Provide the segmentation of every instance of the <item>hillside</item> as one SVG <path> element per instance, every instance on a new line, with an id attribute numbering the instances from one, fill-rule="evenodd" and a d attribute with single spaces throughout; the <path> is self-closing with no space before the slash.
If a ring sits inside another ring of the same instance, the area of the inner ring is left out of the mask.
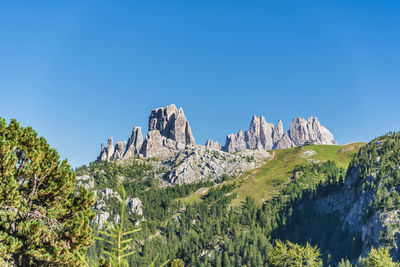
<path id="1" fill-rule="evenodd" d="M 283 187 L 288 183 L 293 176 L 293 171 L 296 166 L 302 164 L 325 162 L 329 160 L 335 161 L 339 167 L 346 168 L 350 162 L 354 153 L 355 153 L 366 143 L 352 143 L 341 146 L 337 145 L 315 145 L 270 151 L 272 156 L 264 165 L 258 168 L 247 171 L 237 179 L 228 183 L 236 183 L 236 188 L 232 191 L 237 193 L 237 198 L 232 200 L 232 205 L 239 205 L 249 196 L 254 197 L 256 204 L 259 205 L 278 194 Z M 201 200 L 201 196 L 207 194 L 207 189 L 203 188 L 195 193 L 181 200 L 185 203 L 191 203 L 197 200 Z"/>
<path id="2" fill-rule="evenodd" d="M 363 143 L 355 143 L 342 146 L 332 145 L 314 145 L 278 150 L 268 151 L 272 155 L 258 168 L 249 170 L 238 176 L 225 175 L 217 179 L 203 180 L 192 183 L 165 187 L 162 181 L 163 173 L 167 170 L 157 167 L 163 159 L 151 158 L 134 158 L 122 160 L 100 161 L 77 170 L 79 183 L 94 191 L 96 195 L 95 211 L 97 215 L 93 222 L 94 229 L 103 228 L 105 220 L 112 223 L 118 216 L 118 207 L 121 202 L 120 187 L 124 186 L 128 196 L 128 226 L 142 225 L 142 230 L 138 237 L 142 241 L 137 249 L 140 253 L 130 260 L 140 265 L 148 262 L 157 255 L 159 246 L 168 240 L 174 240 L 174 245 L 160 255 L 160 262 L 172 256 L 184 259 L 186 263 L 198 262 L 191 257 L 202 255 L 199 262 L 216 262 L 232 244 L 242 254 L 246 250 L 237 239 L 242 239 L 246 242 L 261 242 L 265 248 L 270 247 L 272 240 L 268 238 L 262 241 L 258 238 L 270 236 L 277 238 L 285 236 L 299 243 L 304 243 L 304 239 L 294 232 L 292 237 L 286 226 L 294 223 L 290 214 L 298 214 L 288 209 L 302 202 L 302 195 L 310 190 L 316 190 L 319 184 L 335 184 L 344 179 L 346 167 Z M 311 221 L 320 223 L 333 230 L 342 240 L 341 249 L 323 242 L 319 238 L 312 240 L 312 244 L 320 245 L 322 250 L 335 253 L 335 262 L 342 258 L 356 258 L 359 254 L 360 238 L 342 230 L 340 219 L 337 215 L 317 217 L 310 215 Z M 246 260 L 250 261 L 264 259 L 268 250 L 260 251 L 257 245 L 253 256 Z M 92 259 L 97 258 L 99 249 L 97 245 L 91 249 Z M 243 163 L 251 161 L 252 157 L 246 154 Z M 246 229 L 250 230 L 251 235 L 246 234 Z M 318 237 L 326 236 L 319 232 Z M 215 160 L 214 156 L 207 160 Z M 263 217 L 265 212 L 270 215 Z"/>

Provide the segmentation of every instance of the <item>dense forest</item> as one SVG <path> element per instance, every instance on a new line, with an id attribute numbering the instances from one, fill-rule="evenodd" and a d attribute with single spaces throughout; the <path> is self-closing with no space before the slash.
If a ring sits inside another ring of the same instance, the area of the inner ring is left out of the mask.
<path id="1" fill-rule="evenodd" d="M 91 173 L 104 184 L 109 184 L 121 175 L 131 175 L 132 179 L 122 184 L 128 195 L 132 194 L 139 197 L 143 201 L 145 222 L 141 226 L 141 231 L 137 235 L 137 254 L 130 257 L 129 261 L 132 266 L 142 266 L 148 264 L 156 257 L 160 263 L 170 259 L 181 258 L 187 265 L 199 266 L 269 266 L 268 256 L 274 244 L 274 240 L 289 240 L 304 245 L 310 244 L 321 248 L 324 264 L 337 265 L 342 258 L 355 260 L 360 254 L 360 237 L 343 231 L 338 217 L 334 215 L 315 214 L 312 201 L 320 196 L 341 188 L 347 171 L 337 166 L 335 162 L 330 161 L 319 164 L 299 165 L 293 171 L 293 179 L 278 196 L 257 207 L 250 195 L 240 207 L 233 207 L 229 205 L 235 194 L 231 192 L 235 187 L 235 180 L 225 181 L 218 185 L 208 182 L 160 188 L 144 176 L 151 175 L 151 169 L 145 164 L 130 165 L 129 169 L 112 162 L 97 162 L 90 166 L 78 169 L 77 174 Z M 179 199 L 201 188 L 212 186 L 199 202 L 183 205 Z M 99 242 L 90 250 L 90 257 L 94 260 L 101 256 L 102 248 Z M 103 171 L 100 177 L 96 177 L 95 172 L 100 166 Z M 127 215 L 127 226 L 130 221 Z M 132 219 L 130 227 L 134 227 Z"/>

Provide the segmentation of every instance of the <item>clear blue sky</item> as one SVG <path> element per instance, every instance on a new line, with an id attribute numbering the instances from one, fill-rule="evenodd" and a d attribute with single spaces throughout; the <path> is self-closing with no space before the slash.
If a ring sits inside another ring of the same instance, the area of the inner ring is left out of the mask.
<path id="1" fill-rule="evenodd" d="M 264 115 L 268 121 L 275 123 L 282 118 L 286 130 L 293 117 L 317 116 L 324 125 L 333 132 L 338 142 L 367 141 L 390 130 L 400 131 L 400 1 L 155 1 L 35 1 L 0 3 L 0 117 L 16 118 L 25 126 L 30 125 L 75 166 L 93 161 L 98 155 L 101 143 L 111 136 L 118 140 L 127 140 L 134 125 L 141 125 L 147 132 L 147 119 L 151 109 L 173 103 L 183 108 L 190 123 L 197 142 L 202 144 L 209 138 L 224 142 L 226 134 L 247 128 L 253 114 Z"/>

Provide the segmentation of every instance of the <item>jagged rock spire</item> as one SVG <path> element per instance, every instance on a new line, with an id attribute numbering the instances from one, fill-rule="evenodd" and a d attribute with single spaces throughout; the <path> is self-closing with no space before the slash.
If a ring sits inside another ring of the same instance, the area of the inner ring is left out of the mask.
<path id="1" fill-rule="evenodd" d="M 310 117 L 309 116 L 308 120 L 301 118 L 297 118 L 293 119 L 289 129 L 284 135 L 281 140 L 277 143 L 276 148 L 279 149 L 292 147 L 301 145 L 308 141 L 317 144 L 331 144 L 333 145 L 338 143 L 334 139 L 333 135 L 330 131 L 320 124 L 318 118 Z"/>
<path id="2" fill-rule="evenodd" d="M 311 117 L 306 120 L 302 118 L 294 118 L 287 133 L 283 133 L 283 125 L 280 119 L 274 128 L 273 124 L 267 122 L 263 116 L 255 116 L 254 114 L 248 130 L 244 134 L 244 141 L 241 136 L 242 134 L 241 130 L 238 134 L 231 134 L 227 136 L 225 145 L 222 149 L 229 152 L 242 151 L 246 149 L 260 149 L 267 150 L 288 148 L 301 145 L 308 141 L 317 144 L 337 144 L 329 130 L 322 126 L 317 118 Z"/>
<path id="3" fill-rule="evenodd" d="M 131 136 L 128 140 L 127 144 L 127 148 L 124 154 L 124 158 L 126 158 L 134 156 L 139 154 L 143 143 L 143 135 L 141 129 L 141 127 L 134 127 L 132 131 Z"/>
<path id="4" fill-rule="evenodd" d="M 195 145 L 195 140 L 192 134 L 191 128 L 186 118 L 182 108 L 178 110 L 174 104 L 165 107 L 159 108 L 152 111 L 149 120 L 149 131 L 158 130 L 162 136 L 173 140 L 185 145 Z"/>
<path id="5" fill-rule="evenodd" d="M 107 160 L 113 158 L 126 158 L 139 155 L 146 157 L 155 155 L 165 152 L 182 150 L 189 146 L 194 146 L 195 142 L 190 125 L 187 120 L 182 108 L 178 109 L 174 104 L 168 106 L 155 109 L 151 111 L 148 124 L 149 128 L 144 141 L 143 138 L 141 127 L 134 127 L 130 137 L 127 141 L 117 142 L 114 147 L 112 137 L 108 138 L 107 147 L 101 146 L 101 151 L 98 160 Z M 217 141 L 208 140 L 205 146 L 215 149 L 221 149 L 230 152 L 236 152 L 251 149 L 266 150 L 287 148 L 301 145 L 308 141 L 318 144 L 337 144 L 329 130 L 322 126 L 317 118 L 311 117 L 306 120 L 302 118 L 294 118 L 287 133 L 283 133 L 283 125 L 280 119 L 275 127 L 272 123 L 267 122 L 264 116 L 258 116 L 254 115 L 247 131 L 240 130 L 237 134 L 231 134 L 226 137 L 225 147 L 222 147 Z"/>
<path id="6" fill-rule="evenodd" d="M 144 141 L 143 138 L 141 127 L 134 127 L 131 136 L 127 141 L 117 142 L 114 148 L 112 137 L 108 141 L 107 149 L 102 144 L 100 156 L 99 155 L 98 160 L 107 160 L 111 158 L 126 158 L 138 155 L 146 156 L 152 156 L 166 150 L 181 150 L 186 148 L 184 147 L 195 145 L 195 140 L 193 136 L 191 128 L 181 107 L 179 111 L 174 104 L 165 107 L 154 109 L 149 116 L 149 130 Z"/>

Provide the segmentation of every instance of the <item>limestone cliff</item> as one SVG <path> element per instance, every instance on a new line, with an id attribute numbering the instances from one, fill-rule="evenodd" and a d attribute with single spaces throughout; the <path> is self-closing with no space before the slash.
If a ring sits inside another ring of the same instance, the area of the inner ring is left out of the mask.
<path id="1" fill-rule="evenodd" d="M 113 137 L 108 138 L 107 148 L 102 143 L 101 150 L 98 160 L 123 159 L 135 156 L 141 156 L 145 157 L 161 155 L 173 151 L 177 151 L 185 149 L 185 147 L 195 145 L 195 140 L 193 136 L 191 128 L 181 107 L 179 110 L 174 104 L 165 107 L 154 109 L 149 116 L 148 131 L 144 140 L 142 134 L 141 127 L 134 127 L 131 134 L 131 137 L 126 141 L 117 142 L 115 146 L 113 144 Z"/>
<path id="2" fill-rule="evenodd" d="M 101 150 L 98 160 L 121 159 L 137 156 L 148 157 L 167 155 L 171 152 L 178 152 L 188 147 L 196 145 L 194 137 L 189 123 L 184 113 L 182 108 L 178 108 L 173 104 L 168 106 L 155 109 L 151 111 L 148 122 L 148 131 L 144 140 L 141 127 L 134 127 L 130 137 L 127 141 L 117 142 L 114 147 L 112 136 L 108 139 L 107 146 L 101 145 Z M 218 150 L 223 150 L 231 153 L 248 150 L 260 150 L 283 149 L 302 145 L 307 142 L 318 144 L 337 144 L 331 132 L 321 125 L 317 118 L 311 117 L 306 120 L 302 118 L 294 118 L 288 131 L 284 134 L 283 127 L 283 123 L 279 120 L 275 126 L 271 123 L 267 122 L 264 116 L 256 116 L 254 115 L 250 124 L 249 129 L 244 132 L 241 130 L 236 134 L 231 134 L 226 137 L 225 145 L 221 146 L 217 141 L 207 140 L 206 147 Z"/>
<path id="3" fill-rule="evenodd" d="M 268 123 L 263 116 L 253 116 L 253 117 L 248 130 L 243 134 L 241 129 L 238 134 L 231 134 L 227 136 L 223 150 L 230 152 L 234 152 L 243 151 L 247 149 L 259 149 L 264 150 L 279 149 L 283 149 L 302 145 L 307 142 L 310 142 L 314 144 L 337 144 L 331 132 L 321 125 L 318 119 L 311 117 L 306 120 L 302 118 L 294 118 L 287 133 L 283 133 L 283 126 L 282 121 L 279 121 L 275 127 L 272 123 Z"/>

